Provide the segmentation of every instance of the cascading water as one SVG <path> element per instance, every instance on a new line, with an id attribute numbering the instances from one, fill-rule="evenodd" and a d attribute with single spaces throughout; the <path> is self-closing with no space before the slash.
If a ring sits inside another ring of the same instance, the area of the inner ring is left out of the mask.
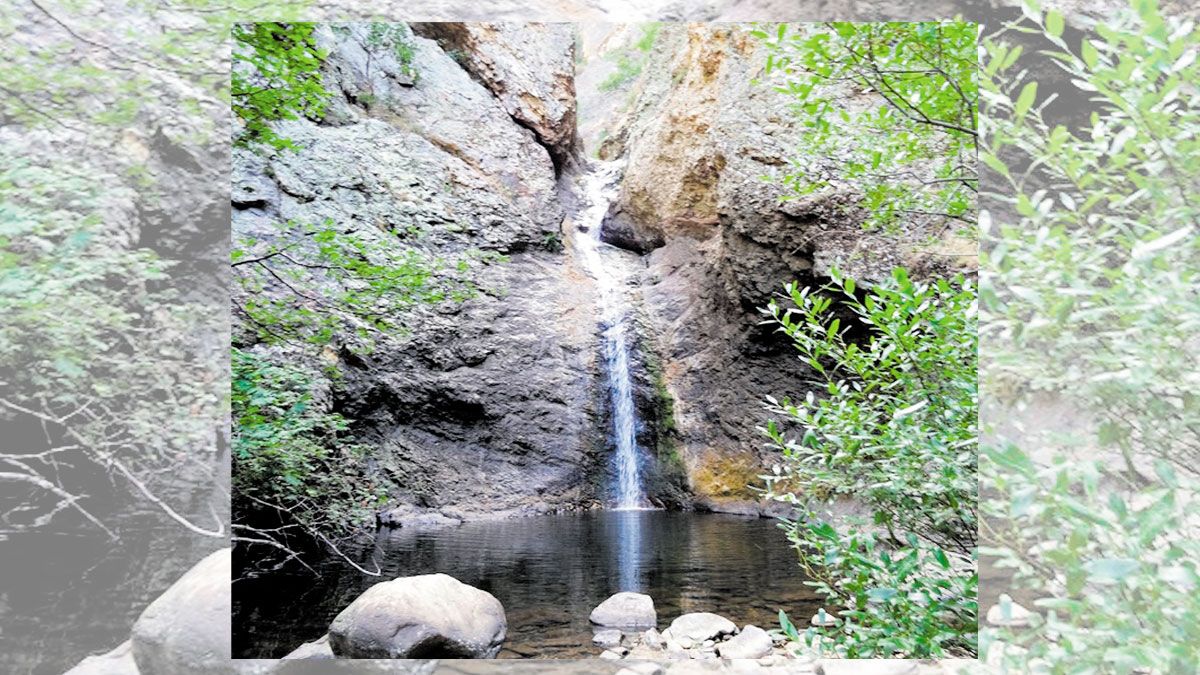
<path id="1" fill-rule="evenodd" d="M 604 218 L 617 189 L 620 166 L 614 163 L 603 163 L 582 179 L 588 205 L 582 216 L 581 230 L 575 233 L 575 241 L 583 266 L 596 282 L 599 293 L 599 308 L 603 331 L 603 353 L 612 410 L 612 431 L 615 443 L 616 505 L 617 510 L 645 509 L 649 506 L 642 482 L 640 454 L 636 438 L 637 422 L 630 371 L 630 360 L 624 322 L 625 304 L 618 281 L 605 267 L 601 254 L 601 231 Z"/>

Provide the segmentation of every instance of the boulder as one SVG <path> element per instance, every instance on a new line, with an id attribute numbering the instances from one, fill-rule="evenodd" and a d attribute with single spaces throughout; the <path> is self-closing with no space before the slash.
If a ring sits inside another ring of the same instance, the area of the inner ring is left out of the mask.
<path id="1" fill-rule="evenodd" d="M 648 595 L 630 592 L 620 592 L 608 598 L 595 608 L 588 617 L 591 623 L 603 626 L 626 627 L 655 627 L 657 623 L 657 616 L 652 599 Z"/>
<path id="2" fill-rule="evenodd" d="M 506 634 L 507 625 L 503 606 L 491 594 L 465 584 L 445 574 L 431 574 L 396 579 L 374 585 L 361 595 L 336 617 L 330 626 L 329 641 L 334 655 L 343 658 L 491 658 L 496 656 Z"/>
<path id="3" fill-rule="evenodd" d="M 262 672 L 267 666 L 264 662 L 248 660 L 231 661 L 231 549 L 225 548 L 211 554 L 198 563 L 148 606 L 135 623 L 132 630 L 132 654 L 139 671 L 146 674 L 167 673 L 174 675 L 219 675 Z"/>
<path id="4" fill-rule="evenodd" d="M 660 650 L 666 648 L 666 642 L 662 635 L 654 628 L 650 628 L 643 633 L 642 640 L 645 645 L 651 648 Z"/>
<path id="5" fill-rule="evenodd" d="M 131 641 L 126 641 L 109 652 L 103 654 L 88 656 L 64 675 L 140 675 L 133 657 Z"/>
<path id="6" fill-rule="evenodd" d="M 616 629 L 605 629 L 595 633 L 592 640 L 593 644 L 603 648 L 611 648 L 620 646 L 622 638 L 622 632 Z"/>
<path id="7" fill-rule="evenodd" d="M 758 659 L 770 654 L 773 648 L 773 641 L 767 632 L 760 628 L 752 625 L 747 625 L 735 636 L 717 647 L 717 652 L 722 658 L 737 659 Z"/>
<path id="8" fill-rule="evenodd" d="M 531 131 L 560 167 L 577 153 L 574 39 L 573 25 L 564 23 L 477 23 L 434 22 L 411 24 L 417 33 L 435 40 L 449 53 L 479 82 L 491 92 L 516 123 Z"/>
<path id="9" fill-rule="evenodd" d="M 694 643 L 701 643 L 707 640 L 714 640 L 722 636 L 737 633 L 737 627 L 730 620 L 712 613 L 701 612 L 685 614 L 677 618 L 671 623 L 670 631 L 676 640 L 683 644 L 685 638 Z"/>
<path id="10" fill-rule="evenodd" d="M 317 640 L 303 644 L 299 647 L 283 657 L 283 660 L 317 660 L 332 659 L 336 658 L 332 651 L 329 642 L 329 635 L 327 634 Z"/>

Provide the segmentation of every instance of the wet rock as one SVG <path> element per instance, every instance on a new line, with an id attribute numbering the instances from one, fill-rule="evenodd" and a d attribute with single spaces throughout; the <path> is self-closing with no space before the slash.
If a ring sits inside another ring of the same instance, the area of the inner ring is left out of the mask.
<path id="1" fill-rule="evenodd" d="M 507 628 L 503 607 L 492 595 L 443 574 L 432 574 L 397 579 L 372 586 L 337 616 L 330 626 L 329 637 L 333 653 L 341 658 L 493 658 L 498 653 Z"/>
<path id="2" fill-rule="evenodd" d="M 762 629 L 752 625 L 746 625 L 738 634 L 727 641 L 720 644 L 717 648 L 717 652 L 722 658 L 737 659 L 758 659 L 770 654 L 773 648 L 773 643 L 768 633 Z"/>
<path id="3" fill-rule="evenodd" d="M 63 675 L 140 675 L 132 652 L 132 645 L 130 641 L 126 641 L 109 652 L 102 654 L 89 656 Z"/>
<path id="4" fill-rule="evenodd" d="M 621 631 L 614 629 L 607 629 L 594 633 L 592 640 L 593 644 L 603 648 L 611 648 L 620 646 L 622 639 L 622 635 Z"/>
<path id="5" fill-rule="evenodd" d="M 700 612 L 685 614 L 675 619 L 670 626 L 671 635 L 682 645 L 686 647 L 683 640 L 687 639 L 694 643 L 701 643 L 707 640 L 714 640 L 723 636 L 737 633 L 737 626 L 727 619 L 712 613 Z"/>
<path id="6" fill-rule="evenodd" d="M 652 599 L 648 595 L 630 592 L 620 592 L 608 598 L 595 608 L 588 617 L 593 624 L 604 626 L 625 627 L 654 627 L 657 623 L 657 616 Z"/>
<path id="7" fill-rule="evenodd" d="M 334 659 L 335 657 L 330 646 L 328 633 L 317 640 L 302 645 L 283 657 L 284 660 L 315 660 Z"/>
<path id="8" fill-rule="evenodd" d="M 231 661 L 231 628 L 229 619 L 232 607 L 230 586 L 231 570 L 231 549 L 226 548 L 213 553 L 198 563 L 148 606 L 133 626 L 131 640 L 133 657 L 140 673 L 169 673 L 183 675 L 218 675 L 261 672 L 265 667 L 261 661 Z"/>

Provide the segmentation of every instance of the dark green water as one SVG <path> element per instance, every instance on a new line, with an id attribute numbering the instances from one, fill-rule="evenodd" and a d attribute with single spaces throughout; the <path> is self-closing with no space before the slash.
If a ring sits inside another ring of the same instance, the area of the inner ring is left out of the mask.
<path id="1" fill-rule="evenodd" d="M 373 551 L 360 551 L 361 560 L 378 559 L 383 577 L 369 577 L 333 557 L 317 567 L 320 578 L 301 572 L 237 582 L 233 586 L 234 656 L 245 658 L 278 657 L 325 633 L 331 620 L 370 585 L 396 577 L 441 572 L 496 595 L 505 608 L 509 628 L 501 658 L 564 658 L 596 655 L 587 616 L 594 607 L 614 592 L 630 590 L 649 594 L 655 601 L 661 629 L 682 612 L 713 611 L 741 625 L 751 623 L 767 629 L 776 626 L 779 609 L 800 617 L 812 616 L 819 604 L 797 568 L 796 557 L 773 520 L 711 514 L 653 511 L 626 511 L 562 515 L 466 524 L 456 528 L 423 531 L 406 529 L 380 531 Z"/>

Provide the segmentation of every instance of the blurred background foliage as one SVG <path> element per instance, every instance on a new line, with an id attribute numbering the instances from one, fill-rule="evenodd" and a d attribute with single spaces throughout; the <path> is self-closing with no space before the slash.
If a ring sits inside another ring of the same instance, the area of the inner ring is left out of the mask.
<path id="1" fill-rule="evenodd" d="M 1061 13 L 1026 0 L 1019 20 L 984 35 L 981 146 L 987 209 L 980 215 L 984 241 L 980 328 L 986 436 L 981 458 L 984 491 L 983 552 L 1011 575 L 1011 594 L 1032 612 L 1014 621 L 1013 599 L 1002 597 L 995 622 L 1015 625 L 985 630 L 982 649 L 989 659 L 1012 671 L 1067 673 L 1194 672 L 1200 661 L 1200 612 L 1197 490 L 1200 442 L 1200 341 L 1200 233 L 1196 198 L 1200 166 L 1196 88 L 1200 34 L 1192 20 L 1161 14 L 1153 0 L 1135 0 L 1119 16 L 1086 33 L 1068 28 Z M 1032 59 L 1052 61 L 1069 83 L 1046 91 L 1028 66 Z M 1038 52 L 1023 59 L 1020 50 L 1032 41 Z"/>

